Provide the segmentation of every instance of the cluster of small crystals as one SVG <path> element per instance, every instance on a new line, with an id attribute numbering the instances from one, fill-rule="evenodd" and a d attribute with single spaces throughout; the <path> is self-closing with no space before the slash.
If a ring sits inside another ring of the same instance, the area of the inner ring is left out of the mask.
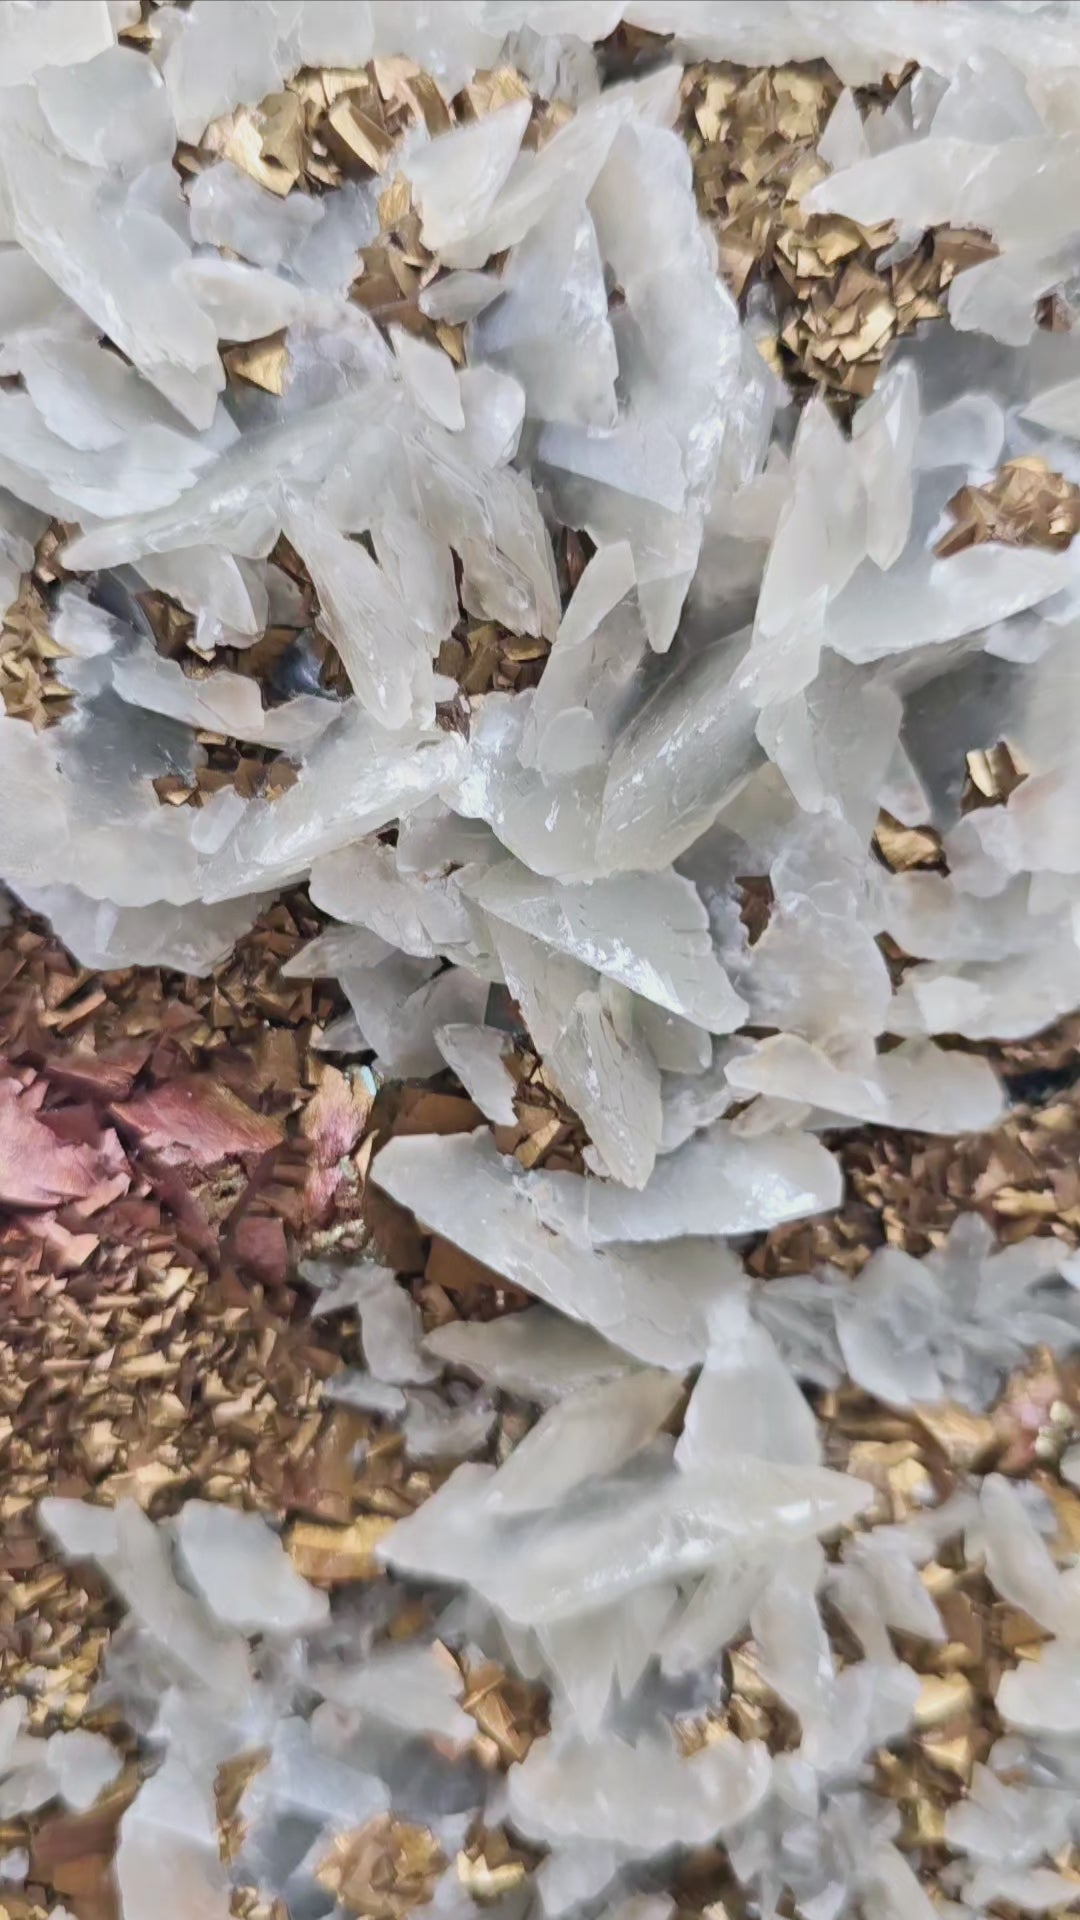
<path id="1" fill-rule="evenodd" d="M 746 71 L 714 63 L 689 69 L 684 78 L 684 125 L 693 159 L 695 188 L 704 215 L 715 223 L 720 271 L 751 317 L 758 348 L 780 376 L 824 386 L 836 395 L 868 396 L 893 339 L 946 312 L 941 299 L 956 271 L 995 254 L 988 236 L 942 228 L 897 249 L 897 231 L 889 220 L 871 230 L 839 214 L 810 214 L 803 207 L 804 196 L 828 174 L 835 147 L 862 119 L 852 94 L 843 97 L 836 77 L 825 64 Z M 888 140 L 888 128 L 907 108 L 906 89 L 891 107 L 907 74 L 900 74 L 884 89 L 867 90 L 866 137 Z"/>
<path id="2" fill-rule="evenodd" d="M 1080 723 L 1080 349 L 1071 345 L 1080 157 L 1080 9 L 805 0 L 192 0 L 0 0 L 0 876 L 18 902 L 0 963 L 0 1906 L 4 1920 L 405 1919 L 663 1920 L 681 1914 L 880 1920 L 1070 1911 L 1080 1900 L 1080 1125 L 1072 1018 L 1080 1001 L 1077 730 Z"/>

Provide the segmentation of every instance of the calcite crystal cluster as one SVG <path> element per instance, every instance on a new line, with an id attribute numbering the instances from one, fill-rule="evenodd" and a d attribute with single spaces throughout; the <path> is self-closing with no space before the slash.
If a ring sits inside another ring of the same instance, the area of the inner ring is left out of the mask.
<path id="1" fill-rule="evenodd" d="M 354 1315 L 363 1357 L 324 1390 L 427 1472 L 427 1493 L 335 1530 L 213 1504 L 44 1500 L 43 1536 L 117 1596 L 94 1728 L 43 1726 L 30 1673 L 0 1708 L 0 1914 L 32 1915 L 63 1861 L 116 1845 L 104 1879 L 67 1878 L 77 1920 L 321 1920 L 322 1916 L 667 1920 L 671 1913 L 901 1920 L 1066 1910 L 1080 1902 L 1080 1490 L 1078 1260 L 1064 1231 L 998 1240 L 975 1212 L 920 1258 L 885 1244 L 861 1267 L 758 1277 L 741 1259 L 748 1238 L 839 1206 L 845 1129 L 980 1135 L 1006 1113 L 991 1043 L 1024 1042 L 1080 1006 L 1080 295 L 1080 7 L 1004 0 L 192 0 L 2 0 L 0 26 L 0 879 L 89 968 L 212 971 L 283 890 L 304 887 L 324 929 L 287 963 L 289 978 L 338 981 L 349 1009 L 320 1039 L 349 1072 L 466 1090 L 474 1129 L 370 1135 L 362 1175 L 389 1216 L 409 1217 L 493 1281 L 487 1312 L 433 1326 L 375 1244 L 336 1258 L 332 1232 L 300 1272 L 316 1321 Z M 523 1122 L 522 1048 L 552 1106 Z M 14 1081 L 2 1117 L 46 1133 Z"/>

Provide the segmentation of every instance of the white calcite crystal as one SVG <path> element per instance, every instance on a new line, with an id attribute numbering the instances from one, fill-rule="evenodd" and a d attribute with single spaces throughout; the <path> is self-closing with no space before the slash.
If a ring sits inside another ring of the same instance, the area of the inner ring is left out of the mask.
<path id="1" fill-rule="evenodd" d="M 0 1807 L 6 1820 L 32 1812 L 58 1797 L 72 1812 L 85 1813 L 122 1770 L 123 1758 L 106 1737 L 82 1728 L 55 1732 L 47 1738 L 32 1738 L 26 1730 L 26 1702 L 15 1695 L 0 1703 Z"/>
<path id="2" fill-rule="evenodd" d="M 508 1516 L 552 1507 L 587 1479 L 614 1471 L 652 1438 L 674 1409 L 682 1391 L 679 1376 L 640 1369 L 565 1396 L 544 1414 L 499 1470 L 487 1489 L 487 1503 L 498 1513 Z"/>
<path id="3" fill-rule="evenodd" d="M 978 1193 L 1009 1234 L 964 1211 L 921 1258 L 880 1240 L 858 1271 L 796 1271 L 874 1129 L 909 1135 L 901 1159 L 998 1129 L 1011 1102 L 1009 1052 L 1080 1007 L 1080 554 L 1067 501 L 1045 539 L 1011 523 L 950 553 L 941 540 L 1007 461 L 1080 488 L 1078 6 L 966 0 L 203 0 L 141 12 L 133 0 L 0 0 L 0 608 L 17 639 L 41 600 L 61 703 L 52 725 L 0 715 L 0 881 L 92 971 L 151 966 L 209 975 L 287 888 L 302 887 L 323 924 L 285 973 L 339 982 L 348 1009 L 313 1044 L 364 1063 L 365 1083 L 431 1080 L 333 1169 L 432 1236 L 449 1278 L 409 1284 L 332 1221 L 298 1271 L 302 1308 L 350 1361 L 322 1385 L 379 1544 L 369 1580 L 304 1577 L 303 1526 L 178 1494 L 159 1509 L 47 1496 L 37 1516 L 50 1550 L 99 1572 L 122 1612 L 92 1704 L 125 1715 L 142 1744 L 112 1868 L 120 1920 L 219 1920 L 254 1909 L 317 1920 L 335 1905 L 323 1863 L 355 1829 L 390 1815 L 428 1828 L 441 1857 L 427 1904 L 435 1920 L 670 1920 L 686 1850 L 717 1861 L 761 1920 L 923 1920 L 1075 1906 L 1080 1770 L 1079 1449 L 1058 1375 L 1080 1344 L 1079 1257 L 1037 1225 L 1048 1195 L 1059 1233 L 1076 1212 L 1067 1169 L 1042 1193 L 987 1141 Z M 787 184 L 811 225 L 782 270 L 817 286 L 819 246 L 876 250 L 880 277 L 975 229 L 991 243 L 942 292 L 946 312 L 889 344 L 871 392 L 806 395 L 778 375 L 769 284 L 700 216 L 688 143 L 725 115 L 731 67 L 688 95 L 684 70 L 703 61 L 781 67 L 796 121 L 803 62 L 841 83 L 825 131 Z M 932 1874 L 883 1784 L 886 1752 L 932 1730 L 932 1660 L 955 1641 L 958 1554 L 1025 1634 L 994 1657 L 999 1740 L 951 1778 Z M 44 1730 L 22 1694 L 0 1698 L 0 1822 L 94 1813 L 121 1770 L 121 1743 L 80 1726 Z M 838 1452 L 820 1397 L 857 1390 L 889 1432 L 976 1435 L 909 1499 L 874 1482 L 876 1448 Z M 544 1857 L 507 1891 L 471 1842 L 501 1830 Z M 296 175 L 317 89 L 378 165 L 359 161 L 342 133 Z M 218 783 L 212 751 L 288 761 L 281 790 Z M 784 1749 L 739 1736 L 730 1691 L 749 1673 Z M 503 1672 L 545 1701 L 530 1746 L 496 1688 Z M 214 1787 L 240 1766 L 239 1849 L 220 1847 Z M 454 1267 L 483 1269 L 484 1319 L 455 1317 Z M 158 645 L 146 594 L 188 617 L 183 645 Z M 393 105 L 389 142 L 367 110 L 369 84 Z M 35 1666 L 18 1684 L 52 1709 L 50 1671 Z M 17 1889 L 35 1863 L 20 1844 L 0 1859 Z M 433 1130 L 463 1089 L 468 1132 Z M 782 1274 L 774 1270 L 755 1238 L 783 1228 Z M 161 804 L 208 772 L 196 805 Z"/>
<path id="4" fill-rule="evenodd" d="M 458 1704 L 464 1688 L 463 1676 L 445 1649 L 419 1644 L 411 1644 L 401 1647 L 382 1647 L 360 1667 L 339 1669 L 316 1667 L 311 1675 L 320 1692 L 337 1705 L 353 1709 L 407 1732 L 436 1737 L 462 1746 L 470 1740 L 476 1727 Z"/>
<path id="5" fill-rule="evenodd" d="M 510 1790 L 510 1812 L 516 1826 L 531 1837 L 548 1842 L 601 1842 L 612 1846 L 618 1859 L 642 1859 L 677 1844 L 692 1845 L 735 1827 L 761 1803 L 768 1789 L 769 1757 L 764 1746 L 756 1742 L 718 1744 L 687 1760 L 661 1740 L 642 1740 L 634 1745 L 611 1734 L 594 1742 L 546 1740 L 535 1744 L 525 1764 L 515 1771 Z"/>
<path id="6" fill-rule="evenodd" d="M 545 1216 L 545 1176 L 523 1174 L 514 1160 L 501 1158 L 487 1134 L 447 1138 L 398 1136 L 377 1156 L 372 1175 L 390 1197 L 416 1210 L 424 1223 L 552 1308 L 589 1325 L 639 1360 L 682 1369 L 702 1357 L 705 1319 L 710 1302 L 724 1284 L 727 1254 L 705 1240 L 687 1238 L 666 1249 L 593 1247 L 584 1236 L 557 1230 Z"/>
<path id="7" fill-rule="evenodd" d="M 219 1624 L 180 1581 L 167 1534 L 156 1527 L 131 1500 L 121 1502 L 109 1516 L 110 1526 L 72 1533 L 70 1522 L 74 1502 L 43 1501 L 42 1522 L 65 1551 L 95 1560 L 145 1636 L 156 1645 L 168 1670 L 187 1676 L 189 1681 L 218 1693 L 225 1703 L 241 1700 L 251 1678 L 250 1659 L 242 1635 Z"/>
<path id="8" fill-rule="evenodd" d="M 452 1322 L 429 1333 L 425 1346 L 445 1364 L 472 1374 L 492 1385 L 542 1405 L 562 1400 L 565 1396 L 624 1375 L 632 1366 L 628 1357 L 586 1325 L 568 1319 L 542 1306 L 489 1322 Z"/>
<path id="9" fill-rule="evenodd" d="M 718 1121 L 660 1161 L 650 1184 L 639 1194 L 610 1183 L 594 1187 L 569 1174 L 540 1174 L 535 1178 L 536 1204 L 547 1225 L 560 1227 L 577 1243 L 672 1242 L 686 1235 L 722 1236 L 743 1235 L 839 1205 L 842 1187 L 837 1160 L 811 1135 L 795 1129 L 761 1139 L 743 1139 L 727 1122 Z"/>
<path id="10" fill-rule="evenodd" d="M 713 951 L 706 910 L 692 884 L 670 870 L 653 874 L 627 874 L 575 887 L 542 882 L 517 863 L 507 862 L 488 870 L 473 893 L 486 912 L 627 986 L 642 997 L 713 1032 L 725 1033 L 737 1026 L 747 1009 L 732 989 Z"/>
<path id="11" fill-rule="evenodd" d="M 452 1023 L 436 1031 L 435 1038 L 442 1056 L 486 1118 L 497 1125 L 514 1126 L 516 1119 L 513 1097 L 514 1083 L 505 1061 L 509 1050 L 506 1036 L 491 1028 L 471 1026 L 463 1023 Z"/>
<path id="12" fill-rule="evenodd" d="M 432 1379 L 439 1369 L 422 1351 L 420 1314 L 406 1292 L 397 1285 L 390 1269 L 366 1262 L 340 1267 L 307 1260 L 300 1268 L 302 1278 L 319 1293 L 315 1313 L 320 1316 L 349 1306 L 359 1315 L 365 1360 L 370 1373 L 378 1381 L 391 1385 L 423 1382 Z"/>
<path id="13" fill-rule="evenodd" d="M 709 1469 L 679 1471 L 650 1458 L 637 1475 L 630 1470 L 582 1490 L 575 1499 L 519 1527 L 488 1505 L 493 1480 L 485 1467 L 462 1466 L 434 1499 L 397 1527 L 383 1551 L 391 1566 L 414 1577 L 465 1581 L 516 1624 L 534 1626 L 570 1619 L 665 1580 L 684 1578 L 756 1550 L 775 1551 L 851 1521 L 873 1498 L 867 1485 L 819 1467 L 781 1467 L 742 1452 Z"/>
<path id="14" fill-rule="evenodd" d="M 528 416 L 587 428 L 612 429 L 617 419 L 615 392 L 618 364 L 597 237 L 587 208 L 570 199 L 553 207 L 514 250 L 500 284 L 500 298 L 479 316 L 470 329 L 470 352 L 481 363 L 512 374 L 523 386 Z"/>
<path id="15" fill-rule="evenodd" d="M 855 1381 L 891 1405 L 956 1398 L 971 1406 L 983 1406 L 992 1398 L 1006 1370 L 1021 1360 L 1026 1348 L 1043 1343 L 1065 1351 L 1080 1341 L 1080 1316 L 1076 1292 L 1066 1284 L 1045 1284 L 1061 1271 L 1062 1259 L 1053 1240 L 1032 1239 L 998 1250 L 991 1231 L 978 1215 L 960 1215 L 943 1247 L 920 1263 L 898 1249 L 884 1248 L 873 1255 L 854 1286 L 836 1301 L 836 1328 L 846 1367 Z"/>
<path id="16" fill-rule="evenodd" d="M 116 1778 L 122 1767 L 122 1757 L 105 1737 L 77 1727 L 71 1731 L 54 1733 L 46 1744 L 47 1763 L 55 1778 L 58 1795 L 73 1810 L 81 1812 L 91 1807 L 105 1788 Z"/>
<path id="17" fill-rule="evenodd" d="M 1041 1912 L 1058 1901 L 1068 1904 L 1075 1898 L 1066 1877 L 1041 1864 L 1047 1856 L 1053 1856 L 1068 1844 L 1071 1828 L 1069 1797 L 1057 1788 L 1011 1787 L 987 1766 L 975 1766 L 968 1800 L 948 1810 L 945 1831 L 949 1846 L 967 1857 L 968 1876 L 962 1889 L 965 1902 L 972 1905 L 1007 1899 L 1026 1912 Z"/>
<path id="18" fill-rule="evenodd" d="M 839 1119 L 868 1121 L 917 1131 L 951 1133 L 978 1132 L 992 1126 L 1002 1115 L 1005 1097 L 987 1061 L 937 1048 L 932 1043 L 910 1042 L 879 1056 L 868 1047 L 863 1072 L 855 1064 L 839 1066 L 825 1051 L 794 1034 L 771 1036 L 729 1063 L 727 1081 L 736 1092 L 790 1102 L 796 1109 L 819 1109 Z"/>
<path id="19" fill-rule="evenodd" d="M 216 1846 L 216 1825 L 213 1795 L 205 1780 L 196 1779 L 182 1760 L 169 1757 L 122 1818 L 114 1872 L 124 1914 L 154 1909 L 166 1920 L 186 1920 L 196 1912 L 209 1920 L 226 1920 L 229 1913 L 229 1883 Z"/>
<path id="20" fill-rule="evenodd" d="M 759 1457 L 797 1464 L 819 1464 L 821 1453 L 814 1415 L 767 1331 L 751 1319 L 748 1287 L 737 1282 L 710 1312 L 708 1349 L 685 1415 L 675 1458 L 687 1468 L 722 1461 L 731 1451 L 745 1450 Z"/>
<path id="21" fill-rule="evenodd" d="M 177 1543 L 183 1567 L 215 1618 L 224 1625 L 249 1634 L 264 1633 L 288 1636 L 316 1629 L 328 1617 L 328 1598 L 298 1576 L 277 1536 L 260 1515 L 239 1513 L 197 1499 L 186 1502 L 177 1522 Z"/>

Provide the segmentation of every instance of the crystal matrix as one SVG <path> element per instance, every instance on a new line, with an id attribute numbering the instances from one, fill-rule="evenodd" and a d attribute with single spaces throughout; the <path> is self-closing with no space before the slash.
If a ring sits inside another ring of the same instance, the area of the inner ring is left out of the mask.
<path id="1" fill-rule="evenodd" d="M 820 1920 L 1068 1910 L 1080 1886 L 1077 1191 L 1069 1021 L 1080 1005 L 1078 744 L 1080 15 L 1075 5 L 704 0 L 191 0 L 0 0 L 0 875 L 15 900 L 0 1005 L 16 1036 L 0 1078 L 0 1250 L 20 1261 L 0 1337 L 36 1345 L 0 1405 L 0 1567 L 19 1617 L 0 1620 L 0 1840 L 0 1911 L 91 1920 L 318 1920 L 327 1915 L 653 1920 L 747 1911 Z M 56 1680 L 77 1637 L 48 1611 L 68 1576 L 84 1576 L 107 1646 L 98 1682 Z M 44 965 L 44 918 L 75 960 Z M 28 1419 L 56 1454 L 36 1481 Z M 118 1004 L 120 1029 L 80 1025 Z"/>

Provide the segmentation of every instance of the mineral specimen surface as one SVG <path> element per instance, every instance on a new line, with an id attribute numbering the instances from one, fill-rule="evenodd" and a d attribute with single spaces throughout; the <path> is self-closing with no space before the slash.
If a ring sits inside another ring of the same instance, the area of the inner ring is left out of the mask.
<path id="1" fill-rule="evenodd" d="M 0 1920 L 482 1920 L 1005 1920 L 1080 1906 L 1080 231 L 1080 4 L 1067 0 L 0 0 Z"/>

